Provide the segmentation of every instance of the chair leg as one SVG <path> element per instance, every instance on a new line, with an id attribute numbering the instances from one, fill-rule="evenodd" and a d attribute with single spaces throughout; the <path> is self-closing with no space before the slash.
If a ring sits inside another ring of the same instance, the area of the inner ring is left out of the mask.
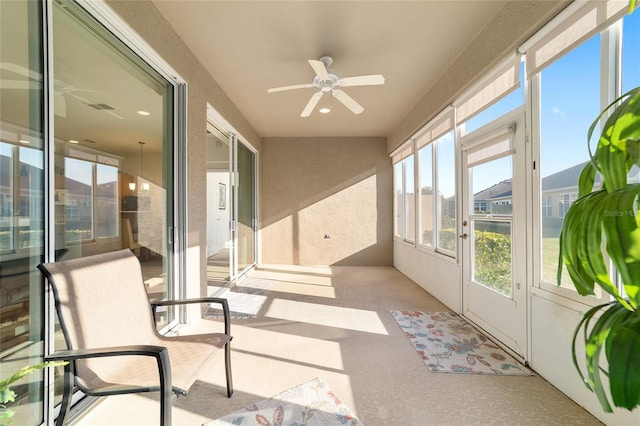
<path id="1" fill-rule="evenodd" d="M 57 418 L 55 422 L 56 426 L 61 426 L 64 424 L 64 420 L 68 414 L 70 408 L 73 391 L 74 377 L 74 361 L 70 361 L 69 363 L 64 366 L 64 375 L 63 396 L 60 411 Z"/>
<path id="2" fill-rule="evenodd" d="M 157 363 L 159 371 L 160 383 L 160 426 L 171 426 L 173 389 L 172 386 L 171 368 L 167 349 L 163 348 L 163 350 L 158 354 Z"/>
<path id="3" fill-rule="evenodd" d="M 227 395 L 229 399 L 233 393 L 233 387 L 232 376 L 230 356 L 231 356 L 230 349 L 230 342 L 225 343 L 225 371 L 226 375 Z"/>
<path id="4" fill-rule="evenodd" d="M 171 426 L 171 412 L 172 408 L 171 404 L 172 394 L 170 390 L 168 394 L 165 392 L 161 391 L 160 412 L 160 426 Z"/>

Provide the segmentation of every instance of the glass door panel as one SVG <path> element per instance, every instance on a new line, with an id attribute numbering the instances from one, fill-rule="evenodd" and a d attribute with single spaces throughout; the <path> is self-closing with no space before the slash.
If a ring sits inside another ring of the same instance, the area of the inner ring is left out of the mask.
<path id="1" fill-rule="evenodd" d="M 43 348 L 43 307 L 42 278 L 36 267 L 44 258 L 45 249 L 44 226 L 44 179 L 43 102 L 42 26 L 39 2 L 0 1 L 0 378 L 6 378 L 22 367 L 42 362 Z M 37 372 L 19 381 L 12 386 L 17 395 L 15 401 L 8 403 L 6 407 L 14 412 L 13 424 L 34 425 L 43 423 L 43 375 Z"/>
<path id="2" fill-rule="evenodd" d="M 211 124 L 208 124 L 206 141 L 207 165 L 207 282 L 213 291 L 230 283 L 230 279 L 232 275 L 232 238 L 231 233 L 232 207 L 230 194 L 232 189 L 230 176 L 231 176 L 230 166 L 231 148 L 229 135 L 221 131 Z"/>
<path id="3" fill-rule="evenodd" d="M 471 219 L 473 232 L 470 237 L 473 242 L 473 258 L 472 281 L 495 291 L 509 298 L 513 296 L 512 281 L 512 238 L 511 221 L 491 221 L 479 219 Z"/>
<path id="4" fill-rule="evenodd" d="M 237 226 L 237 244 L 238 272 L 240 273 L 252 266 L 255 262 L 255 158 L 255 154 L 242 143 L 238 143 L 237 164 L 237 191 L 238 197 Z"/>
<path id="5" fill-rule="evenodd" d="M 472 281 L 478 284 L 499 292 L 507 297 L 512 297 L 512 232 L 511 228 L 512 210 L 512 196 L 513 168 L 511 155 L 472 167 L 469 171 L 470 185 L 473 190 L 473 200 L 474 212 L 469 221 L 472 231 L 469 236 L 472 246 Z"/>
<path id="6" fill-rule="evenodd" d="M 173 224 L 173 86 L 73 2 L 53 2 L 54 160 L 53 179 L 54 183 L 55 249 L 69 259 L 126 248 L 132 250 L 140 260 L 149 298 L 155 300 L 172 298 L 174 293 L 172 242 L 168 237 Z M 162 311 L 158 317 L 158 328 L 165 327 L 173 320 L 172 311 Z"/>

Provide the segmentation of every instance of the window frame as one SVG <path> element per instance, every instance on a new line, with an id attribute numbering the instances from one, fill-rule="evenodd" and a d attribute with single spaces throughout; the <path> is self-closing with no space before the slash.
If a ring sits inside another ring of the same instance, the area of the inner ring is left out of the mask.
<path id="1" fill-rule="evenodd" d="M 458 252 L 457 238 L 453 250 L 440 246 L 442 201 L 439 196 L 432 204 L 432 235 L 431 244 L 423 242 L 422 238 L 423 218 L 421 195 L 421 184 L 422 168 L 420 158 L 420 152 L 428 146 L 431 150 L 431 169 L 427 173 L 431 174 L 432 194 L 439 194 L 438 175 L 439 160 L 438 153 L 438 143 L 445 138 L 452 138 L 454 158 L 452 163 L 453 173 L 457 178 L 457 134 L 455 126 L 455 116 L 453 108 L 448 107 L 439 114 L 391 154 L 393 163 L 394 213 L 394 239 L 410 244 L 419 249 L 426 252 L 443 256 L 444 258 L 457 260 Z M 413 206 L 414 218 L 413 222 L 414 234 L 412 239 L 407 234 L 406 189 L 406 162 L 409 160 L 413 161 L 413 186 L 414 202 Z M 403 212 L 397 211 L 400 204 L 397 199 L 398 179 L 398 167 L 402 167 L 402 181 Z M 456 182 L 453 187 L 453 197 L 456 202 L 456 212 L 457 208 L 458 187 Z M 399 220 L 400 216 L 405 219 L 401 232 L 399 232 L 400 225 Z M 454 219 L 456 233 L 457 231 L 457 215 Z"/>
<path id="2" fill-rule="evenodd" d="M 399 240 L 414 245 L 415 239 L 408 238 L 407 231 L 408 214 L 407 207 L 407 169 L 406 164 L 410 159 L 413 164 L 413 192 L 415 198 L 415 190 L 416 184 L 415 171 L 416 167 L 415 162 L 415 156 L 413 139 L 410 139 L 392 154 L 393 168 L 394 216 L 394 239 Z M 415 202 L 414 200 L 414 235 L 415 233 Z M 400 186 L 398 186 L 398 178 L 401 178 Z M 397 189 L 400 189 L 400 196 L 398 197 Z"/>
<path id="3" fill-rule="evenodd" d="M 416 238 L 416 243 L 418 247 L 430 250 L 435 250 L 436 246 L 436 235 L 435 220 L 437 213 L 437 203 L 432 198 L 431 207 L 431 241 L 428 243 L 424 241 L 422 237 L 425 231 L 423 226 L 422 191 L 421 179 L 423 170 L 422 167 L 421 153 L 428 148 L 430 152 L 430 158 L 431 162 L 429 170 L 431 187 L 431 194 L 433 198 L 437 192 L 435 185 L 436 181 L 434 160 L 435 147 L 432 141 L 417 149 L 416 155 L 417 165 L 416 169 L 417 177 L 417 191 L 418 195 L 417 212 L 417 230 L 419 234 Z"/>

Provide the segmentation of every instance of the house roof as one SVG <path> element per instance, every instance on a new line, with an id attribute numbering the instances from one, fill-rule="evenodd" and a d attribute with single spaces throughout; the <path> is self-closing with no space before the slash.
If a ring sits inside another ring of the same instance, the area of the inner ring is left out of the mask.
<path id="1" fill-rule="evenodd" d="M 474 194 L 474 200 L 486 200 L 499 197 L 503 197 L 507 195 L 511 194 L 512 180 L 508 179 L 495 184 L 490 187 L 479 192 Z"/>
<path id="2" fill-rule="evenodd" d="M 563 170 L 543 178 L 542 181 L 542 191 L 548 191 L 564 188 L 577 187 L 580 173 L 588 161 L 586 161 Z"/>
<path id="3" fill-rule="evenodd" d="M 542 191 L 546 192 L 566 188 L 577 188 L 580 173 L 588 162 L 586 161 L 550 175 L 542 179 Z M 473 199 L 480 200 L 486 200 L 507 197 L 512 195 L 512 182 L 510 179 L 498 183 L 475 194 Z M 596 183 L 599 179 L 599 175 L 596 175 Z"/>

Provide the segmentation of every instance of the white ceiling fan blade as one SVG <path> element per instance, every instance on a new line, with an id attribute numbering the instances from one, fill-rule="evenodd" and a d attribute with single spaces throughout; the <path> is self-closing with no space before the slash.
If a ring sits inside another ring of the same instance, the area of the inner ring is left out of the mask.
<path id="1" fill-rule="evenodd" d="M 378 74 L 379 75 L 369 75 L 352 77 L 342 78 L 342 86 L 347 87 L 352 86 L 375 85 L 381 85 L 385 83 L 385 80 L 383 76 Z"/>
<path id="2" fill-rule="evenodd" d="M 26 80 L 23 81 L 19 80 L 0 80 L 0 89 L 16 89 L 21 90 L 38 89 L 42 88 L 40 84 Z"/>
<path id="3" fill-rule="evenodd" d="M 333 96 L 345 105 L 349 109 L 355 114 L 359 114 L 363 112 L 364 108 L 357 102 L 343 91 L 338 89 L 333 91 Z"/>
<path id="4" fill-rule="evenodd" d="M 54 111 L 55 115 L 62 117 L 66 117 L 66 101 L 65 97 L 61 94 L 56 94 L 54 97 Z"/>
<path id="5" fill-rule="evenodd" d="M 317 104 L 322 96 L 324 92 L 320 91 L 315 93 L 314 93 L 304 109 L 301 114 L 301 117 L 308 117 L 314 109 Z"/>
<path id="6" fill-rule="evenodd" d="M 105 111 L 105 112 L 119 119 L 123 120 L 124 118 L 116 113 L 112 111 L 106 110 Z"/>
<path id="7" fill-rule="evenodd" d="M 41 81 L 43 76 L 39 73 L 17 64 L 8 62 L 0 62 L 0 68 L 7 70 L 12 72 L 29 78 L 34 80 Z"/>
<path id="8" fill-rule="evenodd" d="M 309 84 L 303 84 L 287 86 L 274 88 L 271 88 L 267 90 L 270 93 L 282 91 L 298 89 L 305 88 L 310 88 L 315 86 L 311 83 L 307 83 Z"/>
<path id="9" fill-rule="evenodd" d="M 321 78 L 326 78 L 328 77 L 328 73 L 324 63 L 318 60 L 308 60 L 309 63 L 313 69 L 316 75 Z"/>

